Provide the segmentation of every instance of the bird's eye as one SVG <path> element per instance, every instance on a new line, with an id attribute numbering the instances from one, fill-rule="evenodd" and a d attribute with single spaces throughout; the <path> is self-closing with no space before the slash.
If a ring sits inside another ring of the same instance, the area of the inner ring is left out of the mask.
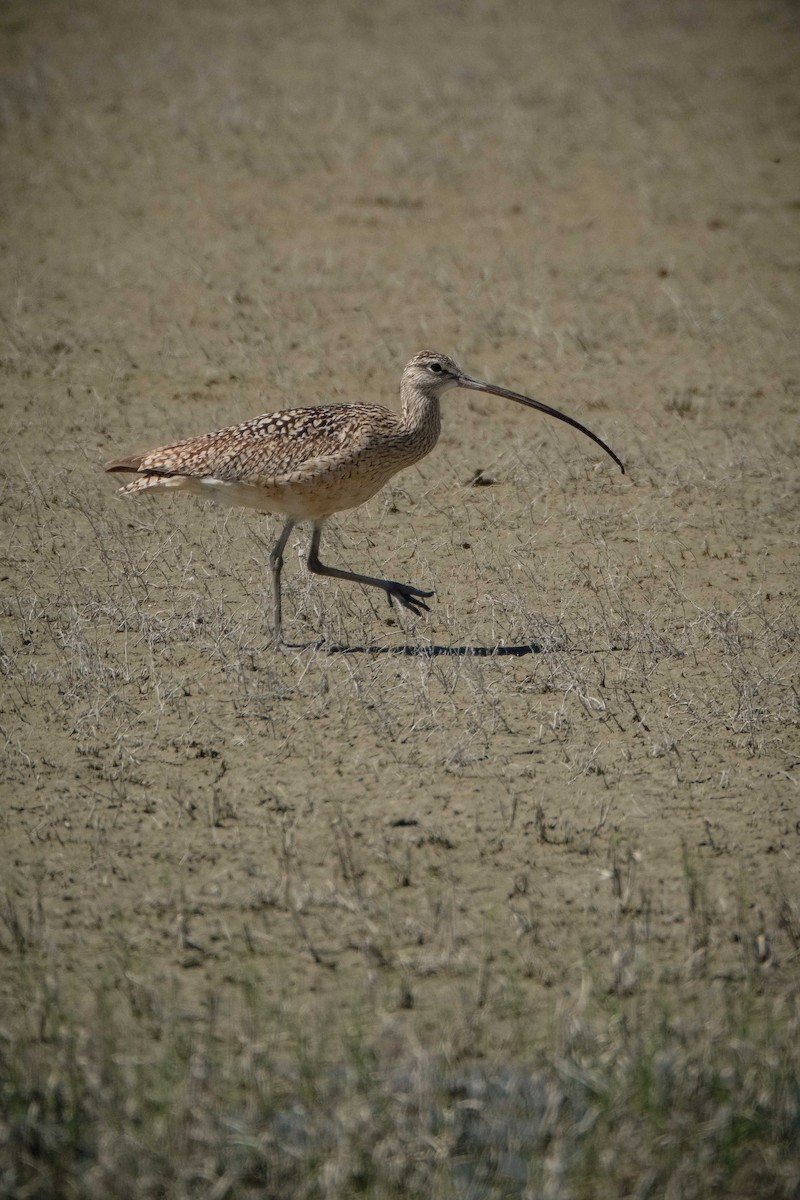
<path id="1" fill-rule="evenodd" d="M 437 374 L 443 373 L 443 367 L 439 362 L 435 361 L 428 364 L 429 370 Z"/>

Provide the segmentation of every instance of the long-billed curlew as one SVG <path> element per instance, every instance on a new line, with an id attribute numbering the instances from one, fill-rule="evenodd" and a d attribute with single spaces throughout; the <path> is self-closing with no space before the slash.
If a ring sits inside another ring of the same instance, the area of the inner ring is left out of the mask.
<path id="1" fill-rule="evenodd" d="M 414 356 L 404 369 L 401 384 L 402 413 L 397 414 L 379 405 L 349 404 L 292 409 L 268 413 L 241 424 L 146 452 L 114 459 L 105 466 L 108 472 L 135 472 L 138 477 L 120 490 L 127 495 L 156 489 L 175 489 L 268 513 L 282 513 L 287 519 L 270 555 L 274 596 L 275 643 L 282 644 L 281 575 L 284 549 L 295 523 L 312 521 L 312 535 L 307 560 L 308 571 L 381 589 L 390 600 L 417 615 L 430 607 L 424 602 L 434 594 L 398 581 L 376 578 L 323 564 L 318 557 L 323 522 L 334 513 L 359 506 L 378 492 L 394 474 L 422 459 L 436 445 L 441 429 L 440 398 L 448 388 L 465 388 L 507 398 L 566 422 L 593 440 L 625 471 L 622 461 L 598 436 L 574 419 L 538 400 L 470 377 L 447 355 L 425 350 Z"/>

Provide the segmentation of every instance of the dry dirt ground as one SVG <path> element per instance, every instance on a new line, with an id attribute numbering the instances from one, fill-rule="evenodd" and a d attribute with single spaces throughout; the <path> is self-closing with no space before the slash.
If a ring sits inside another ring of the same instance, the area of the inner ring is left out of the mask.
<path id="1" fill-rule="evenodd" d="M 17 3 L 0 11 L 2 488 L 2 1033 L 11 1042 L 28 1031 L 40 1000 L 21 983 L 20 960 L 45 962 L 49 993 L 73 1013 L 92 1013 L 97 987 L 196 1016 L 210 1003 L 235 1030 L 245 992 L 274 1010 L 273 1039 L 288 1049 L 301 1028 L 344 1037 L 357 1009 L 370 1037 L 511 1061 L 546 1047 L 592 992 L 618 1017 L 633 1005 L 680 1014 L 752 976 L 782 1005 L 797 1003 L 800 833 L 797 666 L 799 301 L 797 8 L 780 2 L 360 3 Z M 559 406 L 601 434 L 626 461 L 627 475 L 567 427 L 497 399 L 449 392 L 438 449 L 363 508 L 331 523 L 326 560 L 436 589 L 430 616 L 392 615 L 378 594 L 305 574 L 302 531 L 286 559 L 286 631 L 307 649 L 273 651 L 267 554 L 279 522 L 182 498 L 120 500 L 106 459 L 291 405 L 362 399 L 395 405 L 402 364 L 429 346 L 450 353 L 470 372 Z"/>

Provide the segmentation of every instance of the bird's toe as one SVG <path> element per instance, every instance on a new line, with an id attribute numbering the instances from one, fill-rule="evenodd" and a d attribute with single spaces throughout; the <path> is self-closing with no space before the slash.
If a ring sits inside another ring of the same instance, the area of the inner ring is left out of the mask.
<path id="1" fill-rule="evenodd" d="M 424 602 L 426 598 L 430 598 L 434 593 L 430 591 L 426 591 L 407 584 L 394 583 L 391 588 L 387 589 L 390 606 L 394 600 L 403 608 L 407 609 L 418 617 L 423 611 L 430 612 L 430 606 Z"/>

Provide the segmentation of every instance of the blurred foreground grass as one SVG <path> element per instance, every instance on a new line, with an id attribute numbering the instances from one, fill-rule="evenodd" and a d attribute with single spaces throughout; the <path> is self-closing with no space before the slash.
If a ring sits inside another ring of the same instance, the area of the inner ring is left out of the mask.
<path id="1" fill-rule="evenodd" d="M 0 1195 L 28 1200 L 264 1197 L 469 1197 L 474 1200 L 526 1197 L 796 1197 L 800 1186 L 800 1006 L 797 990 L 777 990 L 756 954 L 742 979 L 702 978 L 695 1003 L 672 1013 L 654 992 L 625 1001 L 586 974 L 580 999 L 554 1019 L 550 1043 L 529 1061 L 499 1062 L 484 1053 L 491 1043 L 491 1014 L 475 1006 L 458 1052 L 452 1039 L 451 1014 L 440 1012 L 441 1044 L 419 1040 L 410 1013 L 389 1015 L 357 1001 L 318 1022 L 267 1005 L 256 986 L 243 987 L 240 1015 L 231 1021 L 219 994 L 209 994 L 203 1014 L 192 1017 L 127 976 L 117 990 L 98 981 L 88 1019 L 70 1008 L 51 968 L 26 947 L 23 927 L 18 923 L 15 949 L 6 936 L 5 959 L 18 976 L 17 1034 L 0 1042 Z M 525 1013 L 517 1014 L 519 1045 L 526 1044 Z M 6 935 L 15 923 L 5 907 Z"/>

